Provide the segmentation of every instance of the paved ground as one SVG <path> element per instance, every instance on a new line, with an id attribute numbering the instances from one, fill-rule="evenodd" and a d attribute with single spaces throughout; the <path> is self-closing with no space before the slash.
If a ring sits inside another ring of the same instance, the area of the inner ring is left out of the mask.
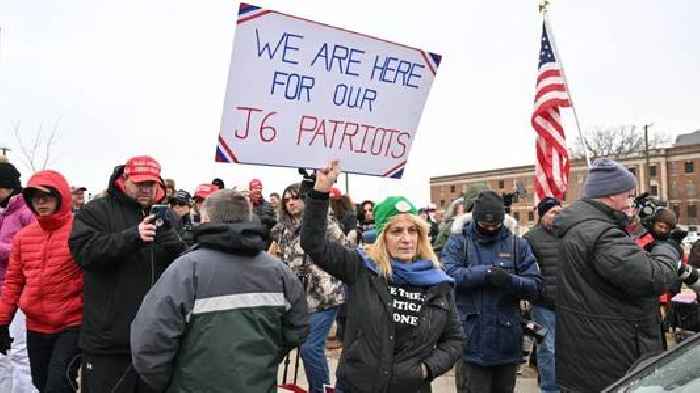
<path id="1" fill-rule="evenodd" d="M 533 369 L 526 368 L 523 373 L 518 379 L 516 389 L 516 393 L 538 393 L 536 377 L 536 373 Z M 433 393 L 452 393 L 456 392 L 454 381 L 454 373 L 451 371 L 433 381 L 432 387 Z M 340 350 L 329 350 L 328 354 L 330 362 L 329 367 L 331 371 L 331 379 L 333 383 L 335 379 L 335 371 Z M 297 384 L 301 387 L 306 389 L 307 385 L 305 375 L 303 370 L 303 366 L 300 366 Z M 291 357 L 291 363 L 288 372 L 288 381 L 292 382 L 294 371 L 294 351 Z M 283 368 L 282 364 L 279 369 L 279 380 L 282 381 Z"/>

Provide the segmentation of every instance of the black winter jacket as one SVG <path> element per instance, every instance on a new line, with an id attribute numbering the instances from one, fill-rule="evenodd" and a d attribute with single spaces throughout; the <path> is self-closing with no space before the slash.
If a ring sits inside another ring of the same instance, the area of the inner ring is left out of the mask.
<path id="1" fill-rule="evenodd" d="M 594 200 L 578 200 L 561 212 L 554 221 L 554 233 L 562 239 L 560 272 L 557 303 L 556 355 L 557 379 L 561 387 L 576 392 L 598 392 L 624 375 L 629 368 L 639 358 L 662 350 L 659 322 L 658 296 L 672 286 L 677 276 L 674 263 L 681 257 L 669 244 L 662 243 L 650 252 L 642 250 L 624 230 L 624 214 Z"/>
<path id="2" fill-rule="evenodd" d="M 83 321 L 80 338 L 80 346 L 83 351 L 94 354 L 130 354 L 130 325 L 145 295 L 164 270 L 186 248 L 174 229 L 159 229 L 154 244 L 144 244 L 139 237 L 138 225 L 148 213 L 144 208 L 116 187 L 114 183 L 123 174 L 123 166 L 118 166 L 111 177 L 107 196 L 91 200 L 75 217 L 69 243 L 73 258 L 84 271 L 84 300 Z M 171 223 L 176 221 L 175 214 L 169 211 Z"/>
<path id="3" fill-rule="evenodd" d="M 419 325 L 414 331 L 415 336 L 410 340 L 415 344 L 395 354 L 395 333 L 392 318 L 392 299 L 385 279 L 366 268 L 358 252 L 334 242 L 327 242 L 325 235 L 328 212 L 328 196 L 314 191 L 306 202 L 301 237 L 302 248 L 317 265 L 349 286 L 350 296 L 346 303 L 348 317 L 345 328 L 344 349 L 339 363 L 338 378 L 349 393 L 395 393 L 430 392 L 430 382 L 422 379 L 420 368 L 421 361 L 428 367 L 431 379 L 448 371 L 462 354 L 463 340 L 462 328 L 457 315 L 452 287 L 446 283 L 428 289 Z"/>
<path id="4" fill-rule="evenodd" d="M 559 272 L 559 265 L 562 258 L 560 251 L 560 239 L 540 224 L 534 227 L 523 236 L 529 243 L 538 263 L 543 281 L 542 291 L 539 297 L 532 302 L 538 305 L 540 305 L 554 310 L 556 302 L 557 284 Z"/>
<path id="5" fill-rule="evenodd" d="M 253 212 L 259 219 L 262 224 L 266 227 L 268 232 L 273 228 L 277 221 L 274 209 L 269 202 L 263 199 L 259 205 L 253 207 Z"/>

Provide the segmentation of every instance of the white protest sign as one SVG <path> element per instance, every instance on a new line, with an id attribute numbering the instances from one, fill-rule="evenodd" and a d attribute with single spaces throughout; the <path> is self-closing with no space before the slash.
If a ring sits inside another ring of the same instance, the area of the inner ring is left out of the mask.
<path id="1" fill-rule="evenodd" d="M 441 58 L 435 54 L 384 40 L 246 4 L 241 2 L 237 23 L 216 158 L 220 162 L 296 167 L 320 168 L 331 159 L 340 159 L 343 171 L 396 178 L 402 176 L 428 94 Z"/>

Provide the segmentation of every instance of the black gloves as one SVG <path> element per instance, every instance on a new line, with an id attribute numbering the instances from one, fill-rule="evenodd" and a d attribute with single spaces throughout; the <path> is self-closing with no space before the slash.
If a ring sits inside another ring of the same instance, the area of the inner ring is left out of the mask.
<path id="1" fill-rule="evenodd" d="M 507 272 L 503 269 L 498 267 L 490 267 L 486 272 L 485 278 L 488 284 L 495 287 L 504 287 L 509 285 L 511 281 L 511 274 Z"/>
<path id="2" fill-rule="evenodd" d="M 12 339 L 9 332 L 9 325 L 0 325 L 0 353 L 7 356 L 7 352 L 11 347 Z"/>

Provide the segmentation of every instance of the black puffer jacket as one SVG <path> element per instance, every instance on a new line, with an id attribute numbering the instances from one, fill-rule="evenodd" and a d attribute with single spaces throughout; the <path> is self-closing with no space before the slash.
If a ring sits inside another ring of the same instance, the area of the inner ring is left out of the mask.
<path id="1" fill-rule="evenodd" d="M 676 280 L 675 264 L 680 255 L 669 245 L 663 242 L 650 253 L 642 250 L 624 230 L 624 214 L 598 202 L 591 200 L 579 200 L 563 210 L 554 221 L 554 233 L 562 239 L 560 272 L 557 303 L 557 327 L 556 331 L 557 379 L 561 387 L 576 392 L 598 392 L 624 375 L 631 365 L 639 358 L 662 350 L 659 325 L 658 296 L 670 288 Z"/>
<path id="2" fill-rule="evenodd" d="M 345 391 L 353 393 L 421 393 L 430 392 L 429 382 L 422 379 L 420 372 L 420 362 L 425 363 L 433 379 L 449 370 L 462 354 L 463 342 L 462 328 L 457 315 L 452 287 L 448 283 L 440 284 L 429 289 L 422 309 L 421 322 L 414 330 L 413 345 L 408 345 L 399 352 L 395 352 L 395 331 L 392 319 L 392 299 L 385 279 L 366 268 L 359 253 L 336 243 L 327 241 L 325 235 L 328 212 L 327 194 L 318 193 L 314 191 L 306 202 L 300 245 L 316 264 L 348 285 L 350 289 L 350 298 L 346 302 L 348 317 L 345 328 L 344 347 L 338 370 L 338 379 L 343 381 Z"/>
<path id="3" fill-rule="evenodd" d="M 529 243 L 538 263 L 543 281 L 542 291 L 540 297 L 534 300 L 534 304 L 544 306 L 551 309 L 555 309 L 558 276 L 559 274 L 559 265 L 562 258 L 560 252 L 560 239 L 540 224 L 534 227 L 523 236 Z"/>
<path id="4" fill-rule="evenodd" d="M 94 199 L 78 212 L 75 218 L 69 242 L 71 254 L 84 271 L 84 300 L 83 321 L 79 345 L 84 352 L 95 354 L 129 354 L 130 325 L 145 295 L 164 270 L 186 248 L 174 229 L 159 229 L 154 244 L 144 244 L 139 237 L 138 225 L 149 212 L 115 186 L 115 182 L 123 174 L 123 165 L 116 168 L 110 179 L 109 189 L 105 197 Z M 171 223 L 176 221 L 175 214 L 169 211 Z"/>

